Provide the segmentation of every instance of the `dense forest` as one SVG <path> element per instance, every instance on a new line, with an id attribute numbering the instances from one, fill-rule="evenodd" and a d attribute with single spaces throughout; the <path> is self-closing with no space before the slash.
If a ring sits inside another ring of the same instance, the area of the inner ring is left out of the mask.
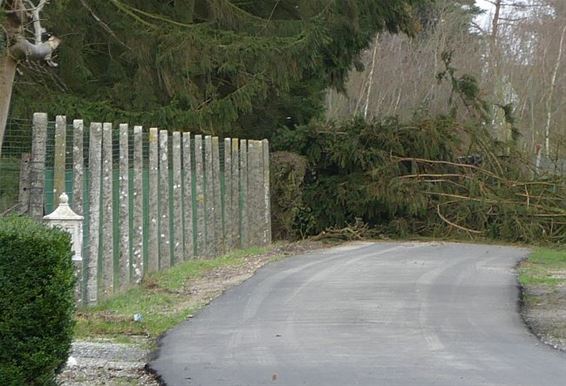
<path id="1" fill-rule="evenodd" d="M 566 7 L 561 0 L 476 1 L 472 0 L 393 0 L 385 2 L 370 0 L 65 0 L 49 3 L 39 0 L 19 20 L 13 10 L 25 3 L 21 0 L 3 1 L 4 43 L 1 86 L 7 83 L 10 60 L 18 60 L 9 118 L 28 119 L 35 110 L 93 120 L 122 121 L 238 138 L 268 138 L 275 153 L 272 158 L 274 231 L 276 236 L 288 238 L 324 233 L 338 237 L 436 235 L 463 237 L 489 237 L 518 241 L 564 241 L 566 230 L 565 186 L 561 176 L 566 150 L 566 84 L 564 48 L 566 33 Z M 52 42 L 48 57 L 15 58 L 12 54 L 22 36 L 31 41 L 35 34 L 35 47 Z M 44 31 L 36 32 L 40 21 Z"/>

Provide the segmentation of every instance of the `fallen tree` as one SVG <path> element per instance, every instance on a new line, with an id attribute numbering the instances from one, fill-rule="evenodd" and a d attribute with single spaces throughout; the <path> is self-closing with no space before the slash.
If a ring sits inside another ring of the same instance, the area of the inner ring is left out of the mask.
<path id="1" fill-rule="evenodd" d="M 319 238 L 357 239 L 382 235 L 406 237 L 410 235 L 450 237 L 471 239 L 488 238 L 517 242 L 541 242 L 566 243 L 566 180 L 561 176 L 535 174 L 530 160 L 524 159 L 520 153 L 494 140 L 483 126 L 465 126 L 450 117 L 433 117 L 420 116 L 404 124 L 395 119 L 367 122 L 359 118 L 343 123 L 320 123 L 294 131 L 292 136 L 284 136 L 285 146 L 294 147 L 307 157 L 309 167 L 306 175 L 303 201 L 312 215 L 311 234 L 319 234 Z"/>

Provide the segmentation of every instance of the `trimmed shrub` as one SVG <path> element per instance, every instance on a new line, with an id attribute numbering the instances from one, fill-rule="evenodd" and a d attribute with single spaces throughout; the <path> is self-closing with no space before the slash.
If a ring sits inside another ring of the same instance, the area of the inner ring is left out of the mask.
<path id="1" fill-rule="evenodd" d="M 49 228 L 25 217 L 11 217 L 0 220 L 0 378 L 5 386 L 36 385 L 56 385 L 55 375 L 64 365 L 68 357 L 72 340 L 74 301 L 74 279 L 70 236 L 65 231 Z"/>
<path id="2" fill-rule="evenodd" d="M 297 219 L 303 207 L 303 183 L 307 166 L 306 159 L 300 155 L 288 152 L 274 152 L 271 156 L 270 164 L 271 182 L 271 199 L 272 221 L 273 239 L 293 239 L 300 231 L 300 227 L 297 227 Z"/>

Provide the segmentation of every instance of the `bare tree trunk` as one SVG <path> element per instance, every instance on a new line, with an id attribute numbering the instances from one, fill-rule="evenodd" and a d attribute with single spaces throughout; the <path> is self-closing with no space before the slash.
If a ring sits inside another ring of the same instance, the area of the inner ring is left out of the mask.
<path id="1" fill-rule="evenodd" d="M 557 58 L 555 64 L 552 74 L 551 82 L 549 92 L 546 103 L 546 120 L 544 133 L 545 137 L 545 156 L 548 157 L 550 156 L 550 128 L 552 116 L 552 107 L 554 91 L 556 87 L 556 83 L 558 72 L 559 70 L 563 52 L 563 45 L 565 37 L 566 31 L 566 24 L 562 29 Z"/>
<path id="2" fill-rule="evenodd" d="M 9 111 L 12 92 L 17 63 L 11 58 L 6 51 L 4 54 L 0 56 L 0 155 L 1 155 L 3 140 Z"/>
<path id="3" fill-rule="evenodd" d="M 377 34 L 375 40 L 372 58 L 372 63 L 368 81 L 368 89 L 365 103 L 364 112 L 364 119 L 367 119 L 369 105 L 370 103 L 372 89 L 373 85 L 375 68 L 376 64 L 376 59 L 379 46 L 379 34 Z"/>
<path id="4" fill-rule="evenodd" d="M 493 15 L 492 25 L 491 38 L 494 44 L 496 40 L 497 40 L 499 28 L 499 23 L 501 15 L 502 0 L 497 0 L 491 3 L 495 6 L 494 17 Z"/>

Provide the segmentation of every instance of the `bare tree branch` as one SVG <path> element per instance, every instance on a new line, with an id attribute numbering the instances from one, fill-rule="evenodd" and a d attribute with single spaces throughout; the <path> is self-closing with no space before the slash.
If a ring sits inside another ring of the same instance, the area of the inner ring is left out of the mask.
<path id="1" fill-rule="evenodd" d="M 35 44 L 40 44 L 42 41 L 42 34 L 46 31 L 41 25 L 40 13 L 42 12 L 45 5 L 48 4 L 49 0 L 42 0 L 36 5 L 30 0 L 25 1 L 31 6 L 30 12 L 32 17 L 32 21 L 34 29 Z"/>

